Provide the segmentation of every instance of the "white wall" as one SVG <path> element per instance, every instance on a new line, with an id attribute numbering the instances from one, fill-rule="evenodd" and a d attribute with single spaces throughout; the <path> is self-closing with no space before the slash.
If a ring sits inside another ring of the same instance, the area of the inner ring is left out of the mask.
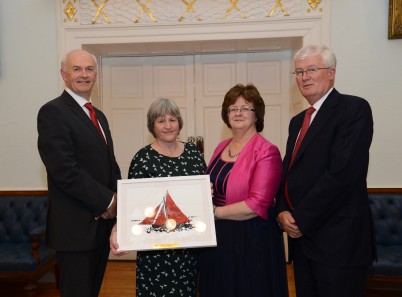
<path id="1" fill-rule="evenodd" d="M 38 110 L 42 104 L 59 93 L 58 86 L 58 71 L 55 2 L 54 0 L 19 0 L 5 1 L 1 0 L 0 5 L 0 129 L 0 190 L 13 189 L 44 189 L 46 185 L 46 176 L 36 146 L 37 133 L 36 128 L 36 118 Z"/>
<path id="2" fill-rule="evenodd" d="M 36 116 L 40 106 L 60 93 L 58 84 L 59 63 L 57 59 L 56 12 L 56 0 L 12 0 L 0 2 L 0 185 L 0 190 L 11 190 L 46 189 L 46 174 L 38 154 L 36 144 L 37 135 L 36 126 Z M 372 106 L 375 124 L 374 140 L 371 151 L 371 160 L 368 181 L 368 187 L 402 187 L 402 130 L 402 91 L 402 40 L 387 40 L 388 1 L 376 1 L 356 0 L 352 1 L 338 0 L 332 2 L 332 46 L 338 58 L 338 65 L 336 87 L 341 92 L 360 96 L 366 98 Z"/>
<path id="3" fill-rule="evenodd" d="M 387 40 L 388 24 L 388 1 L 378 1 L 356 0 L 352 1 L 338 0 L 332 3 L 333 12 L 332 17 L 332 47 L 336 54 L 338 59 L 337 73 L 335 86 L 341 92 L 361 96 L 368 100 L 372 107 L 374 120 L 374 137 L 370 152 L 370 163 L 368 181 L 368 187 L 402 187 L 402 39 L 392 40 Z"/>

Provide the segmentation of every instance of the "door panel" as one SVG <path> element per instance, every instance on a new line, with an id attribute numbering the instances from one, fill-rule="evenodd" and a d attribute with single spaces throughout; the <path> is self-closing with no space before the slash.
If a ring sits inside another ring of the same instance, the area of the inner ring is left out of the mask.
<path id="1" fill-rule="evenodd" d="M 186 140 L 188 135 L 194 135 L 194 124 L 190 119 L 194 119 L 193 56 L 159 56 L 157 57 L 111 57 L 102 59 L 102 108 L 109 120 L 114 141 L 116 157 L 122 171 L 123 178 L 127 178 L 128 170 L 131 160 L 137 151 L 154 140 L 147 127 L 146 117 L 149 106 L 156 98 L 169 98 L 174 99 L 180 109 L 185 125 L 181 132 L 181 139 Z"/>

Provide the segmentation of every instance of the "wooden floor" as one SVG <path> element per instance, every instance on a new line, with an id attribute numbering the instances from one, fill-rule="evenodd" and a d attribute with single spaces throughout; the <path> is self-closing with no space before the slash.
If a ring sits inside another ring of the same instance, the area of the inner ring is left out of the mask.
<path id="1" fill-rule="evenodd" d="M 100 293 L 100 297 L 135 297 L 135 261 L 109 261 L 106 272 L 102 288 Z M 367 292 L 367 297 L 402 297 L 402 288 L 395 290 L 387 286 L 384 287 L 381 283 L 381 285 L 371 285 L 371 288 Z M 16 297 L 25 296 L 23 284 L 13 283 L 0 283 L 0 296 L 5 297 Z M 36 297 L 61 297 L 57 289 L 55 283 L 44 283 L 40 282 L 38 286 Z M 294 287 L 293 270 L 292 265 L 288 265 L 289 297 L 296 297 Z"/>

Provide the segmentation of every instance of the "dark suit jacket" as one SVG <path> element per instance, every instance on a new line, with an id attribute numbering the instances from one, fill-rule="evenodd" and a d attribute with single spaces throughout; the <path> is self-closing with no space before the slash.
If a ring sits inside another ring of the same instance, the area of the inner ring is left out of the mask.
<path id="1" fill-rule="evenodd" d="M 65 90 L 61 96 L 45 104 L 40 110 L 38 116 L 38 147 L 40 155 L 46 167 L 48 178 L 49 210 L 48 214 L 47 239 L 48 244 L 58 251 L 79 251 L 92 249 L 104 243 L 105 238 L 115 220 L 94 219 L 106 210 L 117 188 L 117 180 L 121 178 L 120 170 L 114 156 L 113 143 L 107 120 L 103 113 L 96 109 L 97 116 L 105 133 L 108 145 L 106 149 L 104 140 L 82 108 Z"/>
<path id="2" fill-rule="evenodd" d="M 302 233 L 302 245 L 305 255 L 310 259 L 319 263 L 324 263 L 337 266 L 357 266 L 370 264 L 375 254 L 375 244 L 373 224 L 368 199 L 366 180 L 369 161 L 369 148 L 372 140 L 373 128 L 373 120 L 370 106 L 364 99 L 352 96 L 340 94 L 335 88 L 329 95 L 317 113 L 301 145 L 292 165 L 288 172 L 289 161 L 304 117 L 305 111 L 297 115 L 291 120 L 285 158 L 284 157 L 282 184 L 278 199 L 277 207 L 278 213 L 285 210 L 290 210 L 282 195 L 286 177 L 288 181 L 288 193 L 294 207 L 292 213 Z M 291 250 L 293 239 L 289 238 Z"/>

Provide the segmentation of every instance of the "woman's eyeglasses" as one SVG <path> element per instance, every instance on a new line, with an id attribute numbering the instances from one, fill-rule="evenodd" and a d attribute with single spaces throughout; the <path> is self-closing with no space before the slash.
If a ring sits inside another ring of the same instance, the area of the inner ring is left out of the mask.
<path id="1" fill-rule="evenodd" d="M 256 110 L 251 108 L 245 107 L 237 108 L 233 107 L 229 107 L 231 108 L 228 108 L 228 113 L 236 113 L 240 111 L 240 113 L 244 113 L 253 112 Z"/>

